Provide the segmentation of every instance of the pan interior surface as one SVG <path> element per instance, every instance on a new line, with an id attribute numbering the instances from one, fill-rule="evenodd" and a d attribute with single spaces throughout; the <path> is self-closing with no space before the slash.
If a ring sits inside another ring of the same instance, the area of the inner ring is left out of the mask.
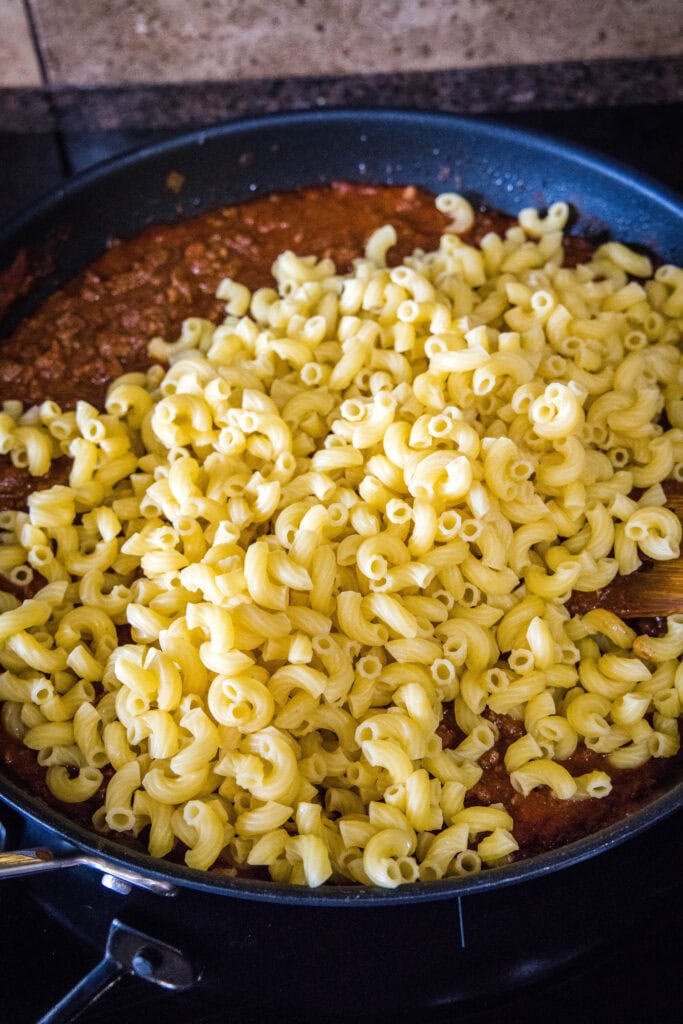
<path id="1" fill-rule="evenodd" d="M 1 327 L 4 336 L 49 294 L 98 256 L 112 238 L 130 238 L 147 225 L 184 219 L 209 208 L 242 202 L 272 192 L 337 181 L 415 185 L 433 191 L 461 191 L 472 201 L 514 214 L 525 206 L 545 207 L 564 200 L 578 213 L 574 232 L 598 237 L 604 234 L 645 247 L 667 261 L 683 263 L 683 205 L 673 194 L 629 170 L 578 149 L 493 124 L 438 114 L 360 110 L 305 113 L 261 118 L 194 133 L 115 160 L 78 177 L 10 223 L 0 237 L 0 267 L 9 266 L 21 247 L 40 247 L 51 234 L 57 233 L 56 270 L 12 308 Z M 0 779 L 0 792 L 8 802 L 37 821 L 47 823 L 66 840 L 137 868 L 193 887 L 261 900 L 338 904 L 440 899 L 471 891 L 519 882 L 579 861 L 622 842 L 678 808 L 683 798 L 682 785 L 654 800 L 630 818 L 573 844 L 523 862 L 490 870 L 470 879 L 428 884 L 418 883 L 394 892 L 345 886 L 318 892 L 207 875 L 160 862 L 90 834 L 22 792 L 12 781 Z"/>

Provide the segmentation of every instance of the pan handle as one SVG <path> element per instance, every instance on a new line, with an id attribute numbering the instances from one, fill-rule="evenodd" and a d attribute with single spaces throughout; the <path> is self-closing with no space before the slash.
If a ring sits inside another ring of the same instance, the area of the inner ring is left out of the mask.
<path id="1" fill-rule="evenodd" d="M 191 988 L 199 982 L 201 974 L 190 962 L 182 951 L 156 938 L 136 930 L 115 918 L 111 924 L 104 957 L 64 998 L 41 1018 L 38 1024 L 73 1024 L 122 978 L 129 974 L 168 990 L 182 992 Z"/>
<path id="2" fill-rule="evenodd" d="M 79 866 L 85 866 L 101 872 L 103 885 L 123 895 L 129 893 L 133 886 L 163 896 L 175 896 L 178 888 L 170 882 L 146 876 L 97 856 L 79 852 L 72 855 L 58 855 L 48 848 L 30 848 L 14 851 L 0 851 L 0 880 Z"/>

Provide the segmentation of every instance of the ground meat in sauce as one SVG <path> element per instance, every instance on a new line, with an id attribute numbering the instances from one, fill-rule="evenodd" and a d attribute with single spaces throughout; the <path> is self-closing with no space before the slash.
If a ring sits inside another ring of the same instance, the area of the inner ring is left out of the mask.
<path id="1" fill-rule="evenodd" d="M 49 397 L 69 409 L 81 398 L 101 407 L 109 381 L 123 373 L 148 367 L 147 343 L 156 335 L 174 341 L 184 318 L 197 315 L 220 323 L 225 305 L 214 297 L 220 279 L 232 276 L 252 288 L 271 284 L 270 268 L 276 256 L 286 249 L 333 258 L 339 270 L 344 272 L 374 229 L 392 222 L 399 239 L 389 258 L 395 264 L 416 247 L 433 249 L 449 220 L 435 209 L 432 196 L 413 188 L 339 184 L 261 198 L 239 206 L 214 210 L 177 224 L 151 226 L 132 240 L 112 242 L 107 252 L 21 324 L 0 352 L 0 400 L 19 399 L 30 405 Z M 524 797 L 513 791 L 502 760 L 507 746 L 524 731 L 522 724 L 507 716 L 490 716 L 500 732 L 496 746 L 481 759 L 483 777 L 468 795 L 468 803 L 503 803 L 513 815 L 520 857 L 546 850 L 591 832 L 630 813 L 642 799 L 680 772 L 680 758 L 652 760 L 640 769 L 611 772 L 614 792 L 603 800 L 559 801 L 544 787 Z M 57 460 L 46 477 L 34 479 L 4 458 L 0 460 L 0 508 L 24 508 L 28 491 L 68 480 L 68 460 Z M 60 806 L 48 791 L 34 753 L 5 734 L 0 734 L 0 762 L 51 806 Z M 515 219 L 489 210 L 481 210 L 465 240 L 476 245 L 488 231 L 504 232 Z M 565 765 L 574 774 L 607 769 L 605 758 L 580 746 Z M 565 265 L 573 266 L 589 257 L 592 247 L 586 239 L 570 237 L 565 240 Z M 445 747 L 454 747 L 462 738 L 449 705 L 445 705 L 439 732 Z M 12 300 L 8 290 L 22 267 L 19 263 L 0 279 L 0 310 Z M 87 824 L 98 801 L 97 796 L 84 805 L 68 805 L 67 814 Z M 218 864 L 216 870 L 232 872 L 230 865 Z"/>
<path id="2" fill-rule="evenodd" d="M 47 473 L 40 477 L 31 476 L 28 470 L 23 467 L 15 467 L 7 456 L 0 458 L 0 510 L 22 508 L 26 506 L 27 499 L 30 493 L 36 490 L 48 488 L 56 484 L 68 484 L 71 463 L 70 459 L 64 458 L 55 459 Z M 2 359 L 0 351 L 0 373 L 2 369 Z"/>
<path id="3" fill-rule="evenodd" d="M 433 198 L 412 188 L 335 185 L 260 198 L 238 206 L 209 211 L 182 223 L 149 227 L 133 240 L 112 243 L 107 252 L 63 289 L 49 298 L 37 313 L 23 322 L 3 347 L 0 380 L 0 400 L 18 398 L 34 404 L 48 395 L 67 409 L 80 398 L 101 405 L 108 383 L 119 374 L 148 367 L 147 343 L 156 335 L 174 341 L 186 316 L 198 316 L 221 322 L 226 305 L 214 296 L 221 278 L 234 277 L 252 288 L 272 284 L 270 269 L 278 254 L 288 248 L 300 255 L 332 256 L 339 270 L 347 270 L 373 230 L 391 221 L 399 236 L 389 258 L 395 264 L 416 247 L 432 249 L 449 220 L 434 207 Z"/>
<path id="4" fill-rule="evenodd" d="M 680 777 L 683 756 L 680 752 L 675 758 L 652 759 L 638 769 L 615 769 L 609 766 L 606 755 L 596 753 L 580 744 L 572 755 L 562 763 L 573 777 L 594 771 L 608 772 L 614 788 L 608 797 L 603 799 L 559 800 L 545 787 L 541 787 L 524 796 L 514 790 L 504 763 L 505 752 L 510 744 L 525 733 L 523 723 L 507 715 L 499 715 L 486 711 L 483 715 L 492 722 L 498 731 L 498 738 L 494 746 L 480 758 L 479 763 L 483 770 L 481 780 L 467 792 L 466 805 L 502 804 L 514 818 L 514 834 L 520 848 L 513 859 L 519 859 L 549 850 L 587 835 L 634 812 L 648 795 Z M 442 721 L 437 731 L 445 748 L 455 748 L 464 738 L 454 719 L 453 704 L 444 704 Z"/>

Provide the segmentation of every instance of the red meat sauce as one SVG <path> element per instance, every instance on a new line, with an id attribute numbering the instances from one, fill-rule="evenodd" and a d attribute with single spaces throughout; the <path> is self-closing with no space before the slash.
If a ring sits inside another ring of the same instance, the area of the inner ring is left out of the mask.
<path id="1" fill-rule="evenodd" d="M 593 771 L 607 772 L 612 781 L 612 792 L 606 797 L 598 799 L 560 800 L 545 786 L 537 788 L 525 796 L 514 790 L 504 763 L 505 752 L 510 744 L 524 734 L 524 723 L 506 715 L 498 715 L 486 710 L 485 716 L 496 726 L 499 734 L 495 745 L 480 758 L 479 763 L 483 770 L 482 778 L 466 795 L 466 806 L 502 804 L 513 817 L 515 838 L 520 848 L 513 859 L 520 859 L 555 848 L 588 835 L 607 825 L 617 822 L 640 808 L 648 797 L 680 777 L 683 758 L 680 752 L 676 757 L 653 759 L 635 769 L 617 769 L 610 766 L 606 755 L 595 753 L 580 743 L 571 756 L 561 763 L 574 778 Z M 444 706 L 442 720 L 437 731 L 445 748 L 454 748 L 465 738 L 455 722 L 452 703 Z"/>
<path id="2" fill-rule="evenodd" d="M 108 384 L 122 373 L 144 369 L 151 363 L 146 346 L 155 335 L 174 341 L 185 318 L 196 315 L 220 323 L 225 305 L 214 294 L 223 277 L 235 278 L 253 289 L 273 284 L 270 269 L 277 255 L 284 250 L 332 258 L 340 272 L 347 271 L 373 231 L 389 222 L 397 229 L 397 243 L 389 252 L 389 263 L 396 264 L 416 248 L 433 250 L 450 219 L 436 210 L 432 195 L 412 187 L 369 186 L 338 183 L 267 196 L 238 206 L 215 209 L 178 223 L 154 225 L 129 240 L 113 240 L 105 253 L 24 321 L 0 350 L 0 400 L 19 399 L 28 405 L 50 398 L 69 409 L 81 398 L 102 408 Z M 468 803 L 503 803 L 513 816 L 521 858 L 586 835 L 630 813 L 651 793 L 671 781 L 680 769 L 680 758 L 653 760 L 639 769 L 616 771 L 607 767 L 605 758 L 580 746 L 565 765 L 575 775 L 596 769 L 610 771 L 614 791 L 604 800 L 560 801 L 544 786 L 523 797 L 512 789 L 503 761 L 506 746 L 520 734 L 521 724 L 506 716 L 493 716 L 500 733 L 498 743 L 481 758 L 482 779 L 468 794 Z M 103 795 L 107 774 L 101 792 L 84 804 L 63 806 L 50 794 L 34 752 L 0 731 L 0 762 L 30 791 L 87 826 Z M 68 480 L 69 459 L 57 459 L 46 476 L 35 479 L 5 458 L 0 459 L 0 509 L 25 507 L 29 492 Z M 512 217 L 482 207 L 464 241 L 476 245 L 489 230 L 502 234 L 515 222 Z M 20 260 L 0 278 L 0 310 L 28 288 L 21 269 L 28 261 Z M 587 239 L 571 236 L 565 238 L 565 266 L 573 266 L 589 257 L 593 247 Z M 450 706 L 446 706 L 439 731 L 445 746 L 455 746 L 461 739 Z"/>
<path id="3" fill-rule="evenodd" d="M 415 248 L 433 249 L 449 220 L 434 207 L 433 198 L 412 188 L 335 185 L 272 195 L 237 206 L 215 209 L 178 223 L 150 226 L 134 239 L 114 242 L 91 266 L 45 302 L 38 312 L 21 324 L 3 350 L 0 399 L 17 398 L 34 404 L 47 395 L 67 408 L 80 398 L 101 405 L 109 381 L 125 372 L 143 369 L 150 364 L 146 346 L 154 335 L 174 341 L 186 316 L 196 316 L 221 322 L 226 305 L 214 295 L 223 277 L 232 277 L 252 288 L 273 284 L 270 269 L 277 255 L 288 248 L 300 255 L 332 256 L 339 270 L 347 270 L 373 230 L 391 221 L 399 238 L 389 257 L 396 263 Z"/>

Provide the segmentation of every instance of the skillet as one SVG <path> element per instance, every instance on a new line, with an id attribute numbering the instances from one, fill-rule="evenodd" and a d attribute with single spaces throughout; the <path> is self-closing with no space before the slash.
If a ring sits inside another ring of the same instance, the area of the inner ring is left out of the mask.
<path id="1" fill-rule="evenodd" d="M 683 204 L 672 192 L 612 162 L 532 134 L 447 115 L 401 111 L 360 110 L 299 113 L 255 119 L 186 135 L 97 167 L 42 200 L 9 224 L 0 236 L 0 268 L 9 266 L 20 248 L 40 249 L 48 238 L 56 239 L 55 269 L 10 309 L 1 329 L 4 336 L 47 295 L 100 255 L 110 238 L 132 236 L 148 224 L 186 217 L 217 205 L 229 205 L 261 194 L 338 180 L 423 186 L 432 191 L 463 190 L 470 200 L 513 213 L 528 205 L 542 207 L 563 199 L 579 212 L 575 233 L 598 237 L 606 233 L 623 241 L 641 243 L 667 261 L 683 263 Z M 361 904 L 410 904 L 494 889 L 546 875 L 610 849 L 677 811 L 683 802 L 683 781 L 661 794 L 625 820 L 557 850 L 468 878 L 416 884 L 389 891 L 371 887 L 338 886 L 314 890 L 214 875 L 163 862 L 93 834 L 50 809 L 0 772 L 0 797 L 34 823 L 47 829 L 54 840 L 54 855 L 42 854 L 23 864 L 26 872 L 49 868 L 77 856 L 104 858 L 114 877 L 131 873 L 164 891 L 176 886 L 276 903 L 327 906 Z M 183 178 L 179 194 L 167 187 L 169 173 Z"/>

